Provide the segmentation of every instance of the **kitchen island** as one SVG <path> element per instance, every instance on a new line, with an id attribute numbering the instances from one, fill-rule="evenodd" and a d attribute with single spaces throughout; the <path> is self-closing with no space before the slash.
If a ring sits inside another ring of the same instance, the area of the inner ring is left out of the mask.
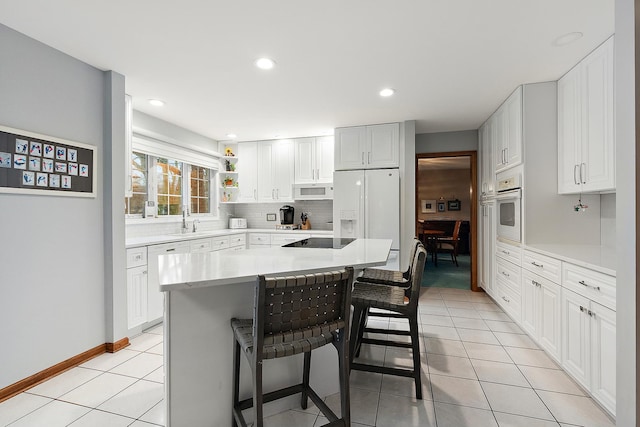
<path id="1" fill-rule="evenodd" d="M 165 379 L 167 413 L 166 426 L 231 426 L 232 386 L 232 364 L 233 338 L 229 324 L 231 317 L 252 318 L 255 284 L 257 275 L 276 276 L 304 274 L 352 266 L 357 270 L 386 263 L 392 241 L 385 239 L 357 239 L 341 249 L 297 247 L 283 247 L 237 251 L 165 255 L 159 256 L 159 270 L 161 290 L 165 293 L 164 335 Z M 337 356 L 333 346 L 325 346 L 313 352 L 311 383 L 321 397 L 338 392 Z M 265 391 L 301 382 L 302 354 L 291 357 L 266 361 L 264 373 Z M 265 416 L 299 406 L 299 396 L 293 396 L 264 406 Z M 252 386 L 246 361 L 242 361 L 241 399 L 250 396 Z"/>

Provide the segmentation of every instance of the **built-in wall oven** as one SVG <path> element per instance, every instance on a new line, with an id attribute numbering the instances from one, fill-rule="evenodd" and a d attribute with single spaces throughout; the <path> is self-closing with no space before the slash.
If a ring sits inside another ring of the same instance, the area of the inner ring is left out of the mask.
<path id="1" fill-rule="evenodd" d="M 506 177 L 498 181 L 497 186 L 497 194 L 496 198 L 497 206 L 497 238 L 519 243 L 522 237 L 522 226 L 521 222 L 522 218 L 521 205 L 522 192 L 521 183 L 521 174 Z"/>

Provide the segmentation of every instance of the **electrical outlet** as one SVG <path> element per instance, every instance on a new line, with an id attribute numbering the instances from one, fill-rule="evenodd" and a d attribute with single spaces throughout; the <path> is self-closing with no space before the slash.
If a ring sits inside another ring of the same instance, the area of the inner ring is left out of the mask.
<path id="1" fill-rule="evenodd" d="M 267 213 L 266 216 L 266 220 L 269 221 L 276 221 L 276 214 L 274 213 Z"/>

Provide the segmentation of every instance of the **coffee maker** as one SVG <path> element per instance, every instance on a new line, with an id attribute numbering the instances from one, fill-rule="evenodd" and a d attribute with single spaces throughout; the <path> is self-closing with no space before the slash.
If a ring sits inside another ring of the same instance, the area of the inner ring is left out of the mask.
<path id="1" fill-rule="evenodd" d="M 280 208 L 280 224 L 285 225 L 290 225 L 294 223 L 294 207 L 289 205 L 286 205 Z"/>

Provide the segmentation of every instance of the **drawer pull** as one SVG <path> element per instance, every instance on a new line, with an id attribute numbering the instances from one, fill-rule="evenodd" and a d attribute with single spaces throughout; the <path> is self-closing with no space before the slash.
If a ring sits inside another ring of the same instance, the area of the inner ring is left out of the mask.
<path id="1" fill-rule="evenodd" d="M 170 248 L 172 249 L 166 249 L 166 252 L 171 252 L 177 250 L 174 248 Z"/>
<path id="2" fill-rule="evenodd" d="M 501 252 L 507 255 L 511 254 L 510 253 L 510 252 L 505 250 L 501 250 Z"/>
<path id="3" fill-rule="evenodd" d="M 504 271 L 501 271 L 501 275 L 502 274 L 507 277 L 510 277 L 509 274 Z"/>
<path id="4" fill-rule="evenodd" d="M 533 280 L 531 280 L 531 283 L 536 286 L 539 287 L 541 286 L 541 284 Z"/>
<path id="5" fill-rule="evenodd" d="M 582 306 L 580 306 L 580 311 L 583 312 L 585 311 L 585 308 Z"/>
<path id="6" fill-rule="evenodd" d="M 594 289 L 595 290 L 600 291 L 600 287 L 598 286 L 594 286 L 587 284 L 586 284 L 584 280 L 582 280 L 578 282 L 578 283 L 588 288 Z"/>
<path id="7" fill-rule="evenodd" d="M 594 312 L 590 310 L 587 311 L 589 312 L 587 312 L 590 317 L 595 317 L 595 312 Z"/>
<path id="8" fill-rule="evenodd" d="M 532 262 L 530 263 L 536 267 L 541 268 L 543 268 L 543 265 L 541 264 L 539 264 L 534 261 L 535 262 Z"/>
<path id="9" fill-rule="evenodd" d="M 508 299 L 504 296 L 502 296 L 502 299 L 508 303 L 510 303 L 510 300 Z"/>
<path id="10" fill-rule="evenodd" d="M 142 274 L 146 275 L 147 273 L 146 269 L 145 272 L 144 270 Z"/>

